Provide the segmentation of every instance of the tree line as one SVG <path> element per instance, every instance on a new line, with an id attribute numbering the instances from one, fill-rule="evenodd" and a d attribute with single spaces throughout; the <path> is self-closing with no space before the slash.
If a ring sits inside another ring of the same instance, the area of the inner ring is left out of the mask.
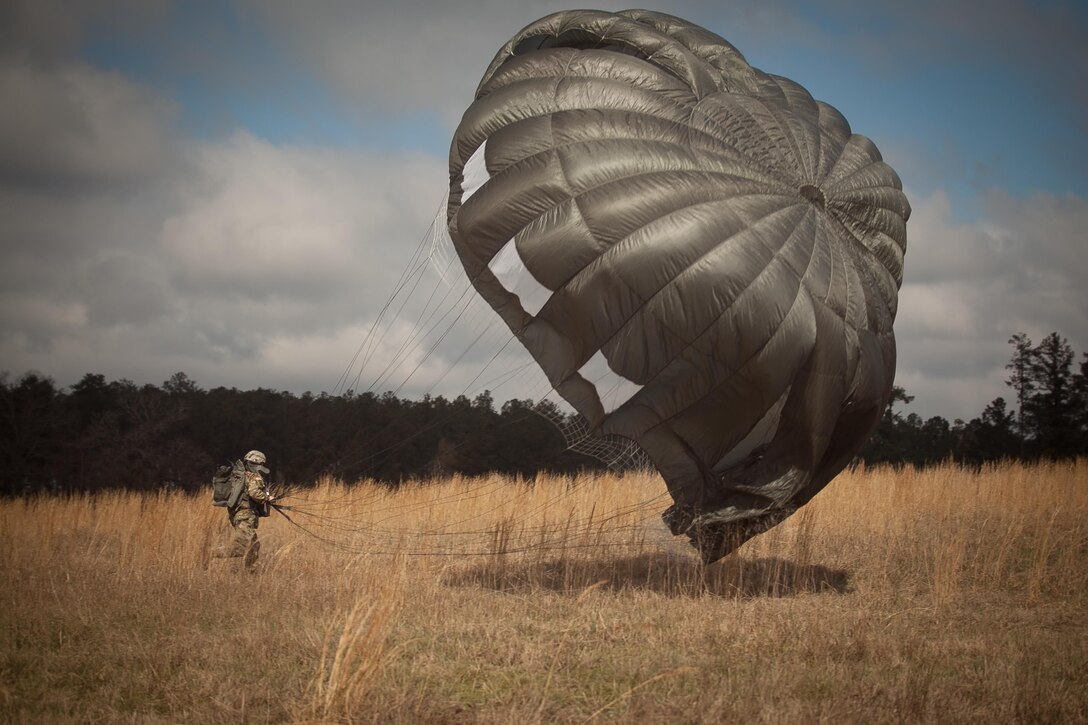
<path id="1" fill-rule="evenodd" d="M 261 388 L 252 391 L 221 387 L 205 390 L 181 371 L 159 386 L 135 384 L 130 380 L 108 381 L 100 374 L 88 374 L 67 389 L 59 389 L 51 379 L 30 371 L 15 382 L 0 378 L 0 492 L 8 495 L 41 490 L 94 490 L 104 488 L 195 487 L 207 484 L 217 466 L 242 457 L 249 449 L 260 449 L 267 454 L 274 479 L 307 483 L 327 474 L 348 481 L 370 478 L 389 483 L 456 472 L 471 475 L 492 471 L 530 476 L 539 471 L 570 473 L 597 466 L 596 461 L 567 450 L 559 429 L 535 410 L 533 401 L 510 400 L 497 409 L 488 391 L 473 399 L 424 396 L 423 400 L 405 400 L 388 394 L 301 395 Z"/>
<path id="2" fill-rule="evenodd" d="M 389 483 L 452 473 L 477 474 L 492 472 L 530 476 L 538 472 L 568 473 L 605 468 L 599 461 L 568 450 L 556 426 L 540 412 L 554 419 L 562 413 L 529 400 L 509 400 L 497 408 L 490 392 L 449 400 L 440 396 L 404 401 L 391 393 L 295 394 L 267 389 L 243 390 L 221 387 L 205 390 L 183 373 L 176 373 L 161 385 L 137 385 L 129 380 L 107 381 L 102 374 L 89 374 L 66 389 L 47 377 L 30 371 L 16 380 L 0 375 L 0 494 L 11 495 L 38 491 L 95 490 L 104 488 L 195 487 L 205 485 L 217 465 L 239 458 L 252 447 L 268 453 L 274 478 L 304 483 L 328 474 L 349 481 L 370 478 Z M 1014 352 L 1007 367 L 1015 408 L 999 397 L 969 422 L 901 413 L 896 407 L 913 399 L 897 386 L 878 428 L 858 457 L 865 462 L 924 465 L 951 459 L 972 464 L 1009 458 L 1061 458 L 1088 454 L 1088 354 L 1074 371 L 1074 353 L 1064 338 L 1053 332 L 1036 346 L 1023 333 L 1011 337 Z"/>
<path id="3" fill-rule="evenodd" d="M 979 416 L 968 421 L 957 419 L 950 423 L 939 415 L 925 420 L 913 413 L 905 415 L 895 408 L 899 404 L 909 404 L 913 398 L 903 388 L 896 386 L 879 426 L 859 455 L 868 463 L 911 464 L 921 466 L 951 460 L 975 465 L 1005 459 L 1060 459 L 1088 455 L 1088 352 L 1082 356 L 1078 369 L 1074 369 L 1075 353 L 1065 338 L 1053 331 L 1036 346 L 1024 332 L 1013 335 L 1009 341 L 1014 353 L 1005 367 L 1009 374 L 1006 383 L 1012 391 L 1012 405 L 1000 396 L 987 404 Z"/>

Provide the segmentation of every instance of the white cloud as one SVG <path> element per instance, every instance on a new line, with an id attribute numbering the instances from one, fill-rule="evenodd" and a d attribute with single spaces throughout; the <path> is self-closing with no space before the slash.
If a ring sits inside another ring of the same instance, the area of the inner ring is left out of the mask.
<path id="1" fill-rule="evenodd" d="M 390 261 L 392 242 L 407 243 L 421 234 L 443 190 L 444 167 L 438 160 L 421 156 L 388 156 L 314 148 L 276 146 L 240 132 L 223 143 L 201 146 L 183 212 L 165 221 L 160 241 L 170 260 L 176 283 L 186 291 L 201 291 L 218 299 L 302 295 L 326 296 L 355 283 L 356 270 L 362 266 L 381 266 Z"/>
<path id="2" fill-rule="evenodd" d="M 30 220 L 21 226 L 31 233 L 20 239 L 23 283 L 17 299 L 37 300 L 15 317 L 4 317 L 4 367 L 53 369 L 66 380 L 80 373 L 87 360 L 104 360 L 112 350 L 116 357 L 105 369 L 132 376 L 131 352 L 192 372 L 208 360 L 271 366 L 265 351 L 324 335 L 334 338 L 375 314 L 429 223 L 444 186 L 444 163 L 422 155 L 400 156 L 276 146 L 242 133 L 219 143 L 192 145 L 192 163 L 158 180 L 158 223 L 128 228 L 138 237 L 113 239 L 103 228 L 117 209 L 115 200 L 86 200 L 69 210 L 55 205 L 48 231 Z M 63 250 L 64 268 L 32 263 L 39 238 Z M 73 304 L 85 312 L 80 324 L 72 324 L 69 309 Z M 347 361 L 323 359 L 327 373 Z M 67 345 L 62 359 L 48 342 Z M 93 228 L 78 228 L 81 215 Z M 46 304 L 58 296 L 68 305 Z M 91 235 L 93 244 L 81 244 L 83 235 Z M 65 229 L 70 238 L 56 239 Z"/>
<path id="3" fill-rule="evenodd" d="M 1003 385 L 1004 367 L 1011 351 L 1006 341 L 1015 332 L 1026 332 L 1037 342 L 1052 330 L 1064 335 L 1077 352 L 1088 351 L 1088 294 L 1082 282 L 1088 277 L 1088 260 L 1083 229 L 1088 228 L 1088 201 L 1075 196 L 1038 193 L 1022 200 L 994 190 L 984 197 L 985 219 L 974 223 L 955 223 L 947 196 L 942 192 L 914 202 L 914 214 L 909 224 L 907 263 L 896 326 L 899 354 L 897 381 L 918 398 L 910 409 L 925 415 L 974 418 L 993 397 L 1009 397 L 1009 389 Z"/>
<path id="4" fill-rule="evenodd" d="M 225 142 L 201 147 L 181 212 L 165 221 L 158 243 L 171 271 L 168 281 L 181 303 L 176 323 L 194 328 L 203 337 L 247 355 L 256 354 L 262 345 L 277 338 L 332 331 L 365 318 L 380 305 L 407 259 L 403 252 L 413 249 L 425 230 L 444 187 L 444 163 L 421 155 L 400 156 L 296 147 L 279 147 L 240 132 Z"/>

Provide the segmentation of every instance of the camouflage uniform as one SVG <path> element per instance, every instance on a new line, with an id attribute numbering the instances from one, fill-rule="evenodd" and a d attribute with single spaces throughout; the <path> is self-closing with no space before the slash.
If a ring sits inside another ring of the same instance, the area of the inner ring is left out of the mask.
<path id="1" fill-rule="evenodd" d="M 252 568 L 256 562 L 259 554 L 260 544 L 257 538 L 257 530 L 260 516 L 259 508 L 267 505 L 268 498 L 263 477 L 257 472 L 246 470 L 244 489 L 235 506 L 228 508 L 228 519 L 233 529 L 233 539 L 230 545 L 220 550 L 217 555 L 223 557 L 243 557 L 246 568 Z"/>

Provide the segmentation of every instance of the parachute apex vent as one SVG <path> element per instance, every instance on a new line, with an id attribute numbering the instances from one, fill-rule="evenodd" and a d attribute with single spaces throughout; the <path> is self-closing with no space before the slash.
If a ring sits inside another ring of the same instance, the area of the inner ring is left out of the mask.
<path id="1" fill-rule="evenodd" d="M 799 188 L 799 194 L 808 201 L 821 210 L 825 209 L 826 203 L 825 196 L 822 190 L 818 187 L 807 183 Z"/>

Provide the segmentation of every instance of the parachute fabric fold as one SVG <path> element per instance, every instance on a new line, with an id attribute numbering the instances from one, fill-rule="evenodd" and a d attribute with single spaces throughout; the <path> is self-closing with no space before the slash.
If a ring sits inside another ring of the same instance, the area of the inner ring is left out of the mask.
<path id="1" fill-rule="evenodd" d="M 806 503 L 851 460 L 876 425 L 890 396 L 895 364 L 894 320 L 910 210 L 898 177 L 867 138 L 853 134 L 843 116 L 792 81 L 753 69 L 730 43 L 702 28 L 662 13 L 570 11 L 550 15 L 524 28 L 498 51 L 452 139 L 448 231 L 472 283 L 529 351 L 557 391 L 599 432 L 634 439 L 659 469 L 675 502 L 663 515 L 674 534 L 687 534 L 707 562 L 716 560 Z"/>

